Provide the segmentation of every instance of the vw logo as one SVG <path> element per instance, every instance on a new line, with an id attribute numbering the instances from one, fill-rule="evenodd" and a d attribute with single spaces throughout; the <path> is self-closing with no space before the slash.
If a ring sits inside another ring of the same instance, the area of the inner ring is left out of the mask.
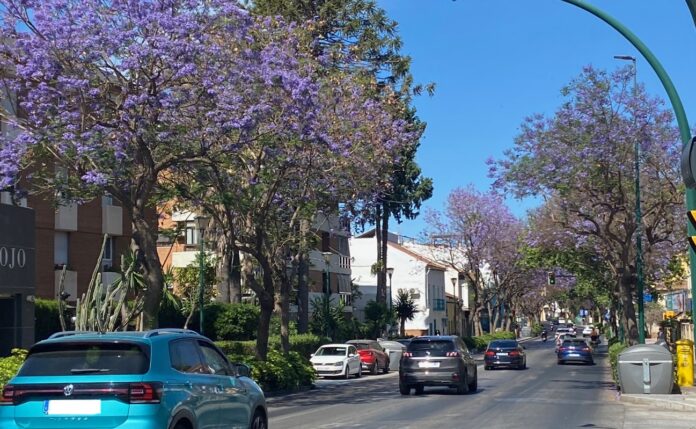
<path id="1" fill-rule="evenodd" d="M 63 388 L 64 395 L 67 397 L 67 396 L 71 396 L 74 390 L 74 388 L 73 384 L 69 384 Z"/>

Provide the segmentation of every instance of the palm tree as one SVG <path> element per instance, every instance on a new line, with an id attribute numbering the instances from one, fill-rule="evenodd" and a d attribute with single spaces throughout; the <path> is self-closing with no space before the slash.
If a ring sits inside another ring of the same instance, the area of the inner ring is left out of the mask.
<path id="1" fill-rule="evenodd" d="M 405 324 L 407 320 L 413 320 L 417 312 L 419 311 L 410 293 L 402 290 L 398 292 L 394 308 L 396 315 L 400 321 L 400 335 L 405 338 Z"/>

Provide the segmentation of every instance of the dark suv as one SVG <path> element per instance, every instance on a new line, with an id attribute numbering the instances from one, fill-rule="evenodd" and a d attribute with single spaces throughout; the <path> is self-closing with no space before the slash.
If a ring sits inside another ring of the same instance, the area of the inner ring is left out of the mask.
<path id="1" fill-rule="evenodd" d="M 476 364 L 463 341 L 458 336 L 423 336 L 412 339 L 402 357 L 399 370 L 399 387 L 401 395 L 409 395 L 411 388 L 415 388 L 415 394 L 421 394 L 426 386 L 445 386 L 455 388 L 459 394 L 477 391 L 477 369 Z"/>

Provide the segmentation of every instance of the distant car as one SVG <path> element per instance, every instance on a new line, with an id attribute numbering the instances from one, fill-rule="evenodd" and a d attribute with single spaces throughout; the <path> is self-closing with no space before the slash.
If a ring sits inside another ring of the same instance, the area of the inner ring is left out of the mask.
<path id="1" fill-rule="evenodd" d="M 142 332 L 61 332 L 32 346 L 17 375 L 4 386 L 0 400 L 0 427 L 5 428 L 152 428 L 175 429 L 214 427 L 268 428 L 264 391 L 249 377 L 250 367 L 228 362 L 225 356 L 209 339 L 189 330 L 175 329 L 160 329 Z"/>
<path id="2" fill-rule="evenodd" d="M 405 346 L 408 346 L 411 340 L 411 338 L 405 338 L 401 339 L 396 339 L 395 341 L 400 343 Z"/>
<path id="3" fill-rule="evenodd" d="M 585 326 L 582 331 L 582 335 L 585 337 L 589 336 L 592 334 L 593 328 L 592 326 Z"/>
<path id="4" fill-rule="evenodd" d="M 369 372 L 374 375 L 381 371 L 386 374 L 388 373 L 390 364 L 388 356 L 376 340 L 351 340 L 346 343 L 355 346 L 360 357 L 362 369 Z"/>
<path id="5" fill-rule="evenodd" d="M 361 360 L 359 355 L 355 346 L 346 344 L 328 344 L 320 346 L 310 359 L 316 373 L 320 376 L 341 376 L 347 379 L 350 375 L 354 375 L 358 378 L 362 376 Z"/>
<path id="6" fill-rule="evenodd" d="M 557 353 L 559 349 L 563 342 L 563 341 L 571 339 L 575 339 L 575 335 L 573 334 L 566 333 L 560 335 L 556 337 L 556 346 L 555 350 Z"/>
<path id="7" fill-rule="evenodd" d="M 520 369 L 526 369 L 526 355 L 524 346 L 520 345 L 516 340 L 496 340 L 490 342 L 484 354 L 484 369 L 489 370 L 496 367 L 510 367 Z"/>
<path id="8" fill-rule="evenodd" d="M 387 340 L 378 340 L 379 345 L 383 348 L 386 354 L 388 355 L 390 364 L 389 367 L 390 370 L 398 370 L 401 357 L 406 348 L 406 346 L 400 342 Z"/>
<path id="9" fill-rule="evenodd" d="M 424 336 L 413 338 L 403 356 L 400 363 L 399 374 L 399 390 L 402 395 L 409 395 L 412 387 L 417 395 L 423 393 L 425 386 L 445 386 L 456 388 L 458 394 L 473 392 L 477 391 L 477 368 L 476 363 L 461 338 L 457 336 Z"/>
<path id="10" fill-rule="evenodd" d="M 594 364 L 591 347 L 587 344 L 586 340 L 577 338 L 564 340 L 558 350 L 557 353 L 558 365 L 570 362 L 583 362 L 591 365 Z"/>

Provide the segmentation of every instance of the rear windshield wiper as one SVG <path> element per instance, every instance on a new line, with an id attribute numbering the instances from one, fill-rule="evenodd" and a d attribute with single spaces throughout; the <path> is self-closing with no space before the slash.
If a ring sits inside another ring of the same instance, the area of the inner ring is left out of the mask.
<path id="1" fill-rule="evenodd" d="M 104 368 L 73 368 L 72 370 L 71 368 L 71 373 L 76 374 L 95 373 L 99 373 L 110 372 L 111 370 L 112 369 Z"/>

